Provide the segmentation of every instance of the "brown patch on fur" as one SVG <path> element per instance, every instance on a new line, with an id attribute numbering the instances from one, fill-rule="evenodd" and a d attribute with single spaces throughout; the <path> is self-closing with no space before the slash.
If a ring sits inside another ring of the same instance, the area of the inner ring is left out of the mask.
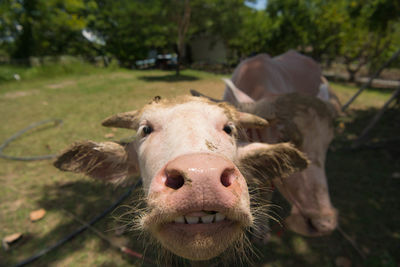
<path id="1" fill-rule="evenodd" d="M 295 123 L 294 118 L 297 117 L 310 116 L 310 109 L 315 111 L 315 112 L 320 118 L 328 120 L 330 127 L 333 127 L 333 120 L 337 114 L 331 104 L 323 101 L 317 98 L 297 93 L 290 93 L 277 97 L 275 101 L 271 102 L 265 100 L 261 100 L 255 103 L 241 105 L 240 108 L 242 110 L 270 120 L 276 123 L 282 124 L 284 127 L 281 131 L 282 137 L 281 141 L 286 142 L 290 141 L 298 147 L 301 147 L 304 138 L 299 129 L 299 125 Z"/>
<path id="2" fill-rule="evenodd" d="M 207 140 L 205 140 L 205 143 L 207 147 L 210 151 L 214 151 L 218 149 L 217 148 L 216 145 L 211 142 Z"/>

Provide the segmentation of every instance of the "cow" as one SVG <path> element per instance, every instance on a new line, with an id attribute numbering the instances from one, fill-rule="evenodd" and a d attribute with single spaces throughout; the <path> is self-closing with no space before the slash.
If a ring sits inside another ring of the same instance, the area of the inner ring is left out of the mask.
<path id="1" fill-rule="evenodd" d="M 255 203 L 252 194 L 259 190 L 253 190 L 254 185 L 267 184 L 271 181 L 277 183 L 282 179 L 307 167 L 308 161 L 302 153 L 289 143 L 271 144 L 239 141 L 242 129 L 261 129 L 269 126 L 268 121 L 255 115 L 239 111 L 228 103 L 216 103 L 202 97 L 183 96 L 171 100 L 156 98 L 139 110 L 120 113 L 105 119 L 102 124 L 108 127 L 119 127 L 136 131 L 136 138 L 129 143 L 82 141 L 73 144 L 59 155 L 54 164 L 60 170 L 81 173 L 99 180 L 118 183 L 140 172 L 146 207 L 138 216 L 136 222 L 138 228 L 148 233 L 165 249 L 180 257 L 193 261 L 201 261 L 219 259 L 225 255 L 240 257 L 249 232 L 257 226 L 255 222 L 264 220 L 259 216 L 269 216 L 264 211 L 269 204 Z"/>
<path id="2" fill-rule="evenodd" d="M 340 103 L 338 99 L 328 86 L 327 80 L 323 77 L 319 66 L 313 59 L 291 50 L 281 55 L 273 58 L 266 54 L 260 54 L 245 60 L 238 65 L 234 71 L 231 80 L 224 79 L 227 85 L 222 100 L 232 104 L 241 111 L 254 114 L 268 120 L 271 124 L 269 128 L 257 129 L 247 129 L 246 137 L 249 141 L 273 144 L 284 142 L 290 142 L 306 155 L 310 161 L 310 165 L 304 171 L 293 174 L 275 185 L 280 192 L 291 205 L 291 215 L 285 219 L 286 226 L 293 231 L 306 236 L 319 236 L 331 233 L 337 226 L 337 211 L 331 204 L 325 170 L 325 160 L 328 147 L 334 135 L 333 121 L 340 109 Z M 267 242 L 269 236 L 266 231 L 263 242 Z M 197 92 L 192 89 L 192 95 L 202 95 Z M 222 101 L 213 99 L 216 103 Z"/>

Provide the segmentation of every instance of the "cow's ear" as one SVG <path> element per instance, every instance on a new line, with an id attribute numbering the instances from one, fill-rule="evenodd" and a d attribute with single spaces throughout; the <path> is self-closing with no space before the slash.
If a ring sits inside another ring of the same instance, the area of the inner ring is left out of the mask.
<path id="1" fill-rule="evenodd" d="M 126 178 L 135 174 L 138 172 L 138 167 L 136 154 L 130 144 L 123 146 L 114 142 L 104 142 L 98 143 L 90 141 L 85 141 L 83 142 L 75 143 L 63 152 L 58 157 L 54 163 L 54 166 L 64 171 L 69 171 L 78 173 L 82 173 L 93 178 L 106 181 L 119 183 Z"/>
<path id="2" fill-rule="evenodd" d="M 261 181 L 266 180 L 266 178 L 273 179 L 286 177 L 293 173 L 306 169 L 309 163 L 304 154 L 297 149 L 292 145 L 288 143 L 283 143 L 270 145 L 262 143 L 251 143 L 246 144 L 240 145 L 238 151 L 239 168 L 244 174 L 260 180 Z"/>

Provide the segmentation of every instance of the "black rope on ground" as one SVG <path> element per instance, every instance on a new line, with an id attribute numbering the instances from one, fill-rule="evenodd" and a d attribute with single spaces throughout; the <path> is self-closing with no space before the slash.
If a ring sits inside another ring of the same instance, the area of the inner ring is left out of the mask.
<path id="1" fill-rule="evenodd" d="M 20 157 L 5 155 L 3 151 L 9 144 L 30 130 L 39 126 L 53 122 L 54 122 L 54 126 L 58 126 L 62 124 L 63 122 L 62 120 L 58 119 L 47 119 L 49 120 L 45 120 L 38 122 L 32 124 L 18 132 L 9 138 L 3 143 L 0 146 L 0 158 L 3 158 L 11 160 L 26 161 L 43 160 L 55 158 L 57 155 L 50 154 L 48 155 L 36 156 Z"/>
<path id="2" fill-rule="evenodd" d="M 56 242 L 56 243 L 40 251 L 34 255 L 18 263 L 13 267 L 19 267 L 33 262 L 38 259 L 38 258 L 59 247 L 67 242 L 71 240 L 78 235 L 86 230 L 90 226 L 94 224 L 98 221 L 104 217 L 113 210 L 129 196 L 134 189 L 141 185 L 141 178 L 139 181 L 128 189 L 121 197 L 99 215 L 94 218 L 85 225 L 77 229 L 77 230 Z"/>

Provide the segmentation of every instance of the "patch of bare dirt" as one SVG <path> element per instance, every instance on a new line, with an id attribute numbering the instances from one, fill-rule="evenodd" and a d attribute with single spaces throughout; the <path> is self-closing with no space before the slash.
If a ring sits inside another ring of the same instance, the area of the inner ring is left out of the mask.
<path id="1" fill-rule="evenodd" d="M 74 81 L 64 81 L 62 82 L 48 85 L 47 87 L 51 89 L 59 89 L 69 86 L 75 85 L 77 83 Z"/>
<path id="2" fill-rule="evenodd" d="M 7 99 L 12 99 L 16 98 L 23 97 L 36 94 L 40 92 L 37 90 L 29 90 L 27 91 L 19 91 L 9 92 L 4 94 L 3 97 Z"/>

